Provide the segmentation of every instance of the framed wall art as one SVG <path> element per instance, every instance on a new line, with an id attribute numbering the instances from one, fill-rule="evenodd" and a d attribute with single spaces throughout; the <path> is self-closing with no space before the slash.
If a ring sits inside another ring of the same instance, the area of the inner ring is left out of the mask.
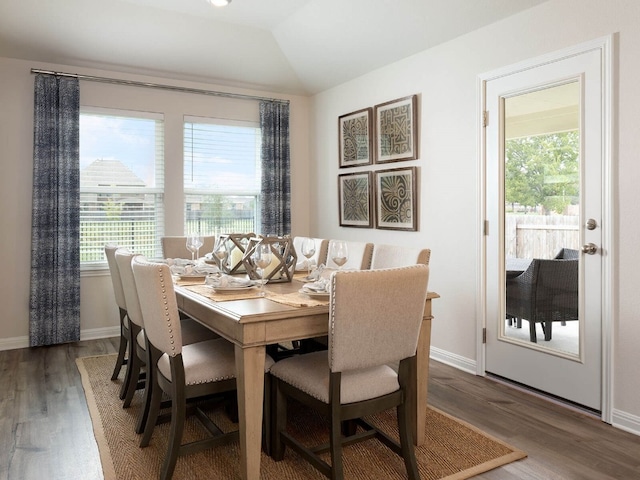
<path id="1" fill-rule="evenodd" d="M 417 97 L 417 95 L 413 95 L 374 106 L 375 108 L 375 153 L 376 163 L 382 163 L 416 159 L 418 155 Z"/>
<path id="2" fill-rule="evenodd" d="M 375 171 L 376 211 L 376 228 L 381 229 L 416 231 L 418 214 L 417 209 L 417 167 L 409 167 L 384 170 Z"/>
<path id="3" fill-rule="evenodd" d="M 367 228 L 373 228 L 372 199 L 372 172 L 360 172 L 362 173 L 342 174 L 338 176 L 339 208 L 339 222 L 340 226 Z"/>
<path id="4" fill-rule="evenodd" d="M 338 118 L 339 140 L 339 168 L 367 165 L 373 163 L 372 142 L 372 108 L 370 107 L 341 116 Z"/>

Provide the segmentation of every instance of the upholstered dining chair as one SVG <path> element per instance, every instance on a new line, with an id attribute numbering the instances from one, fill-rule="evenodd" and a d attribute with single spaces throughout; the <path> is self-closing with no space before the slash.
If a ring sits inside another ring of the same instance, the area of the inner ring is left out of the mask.
<path id="1" fill-rule="evenodd" d="M 187 410 L 187 401 L 236 390 L 236 374 L 234 345 L 223 338 L 218 338 L 183 346 L 182 332 L 171 274 L 167 265 L 147 262 L 142 257 L 134 257 L 132 266 L 145 325 L 146 338 L 150 356 L 149 362 L 154 366 L 150 380 L 153 384 L 149 414 L 140 447 L 148 446 L 159 413 L 163 391 L 171 400 L 171 418 L 170 437 L 160 476 L 162 480 L 171 479 L 179 455 L 194 453 L 203 449 L 233 441 L 238 438 L 238 431 L 223 434 L 199 408 L 195 408 L 195 414 L 209 434 L 209 438 L 186 444 L 181 444 Z M 273 364 L 273 360 L 268 356 L 265 361 L 265 374 Z"/>
<path id="2" fill-rule="evenodd" d="M 163 236 L 161 239 L 162 254 L 164 258 L 176 258 L 191 259 L 192 254 L 186 247 L 187 236 Z M 203 244 L 199 251 L 203 255 L 206 253 L 212 252 L 214 247 L 216 236 L 202 236 Z"/>
<path id="3" fill-rule="evenodd" d="M 120 373 L 122 367 L 128 363 L 127 352 L 129 339 L 130 335 L 129 330 L 129 320 L 127 314 L 125 299 L 123 288 L 121 281 L 117 263 L 116 264 L 115 253 L 119 246 L 113 245 L 105 245 L 105 253 L 110 273 L 116 303 L 119 311 L 120 329 L 120 338 L 118 352 L 111 380 L 116 380 Z M 120 398 L 124 398 L 122 391 Z"/>
<path id="4" fill-rule="evenodd" d="M 329 350 L 291 357 L 276 363 L 270 370 L 275 404 L 275 424 L 273 429 L 272 454 L 276 462 L 283 459 L 285 446 L 290 447 L 330 479 L 343 479 L 342 446 L 375 437 L 403 458 L 409 479 L 419 478 L 409 425 L 406 401 L 408 397 L 409 371 L 415 366 L 417 345 L 426 302 L 429 271 L 428 265 L 415 265 L 401 268 L 333 272 L 330 279 L 329 334 Z M 330 417 L 330 447 L 305 447 L 286 431 L 286 400 L 289 396 Z M 394 407 L 397 411 L 400 443 L 362 418 Z M 343 426 L 353 422 L 365 431 L 350 435 Z M 331 466 L 318 455 L 330 450 Z M 399 362 L 398 373 L 387 364 Z"/>
<path id="5" fill-rule="evenodd" d="M 374 269 L 400 267 L 417 264 L 424 264 L 428 266 L 431 252 L 430 249 L 425 249 L 379 244 L 375 244 L 373 250 L 370 269 Z"/>
<path id="6" fill-rule="evenodd" d="M 373 243 L 346 241 L 348 256 L 348 260 L 342 267 L 342 269 L 351 269 L 362 270 L 370 268 L 373 249 Z M 328 245 L 328 250 L 326 262 L 326 266 L 333 269 L 337 269 L 340 267 L 330 258 L 331 244 L 334 240 L 329 240 Z"/>
<path id="7" fill-rule="evenodd" d="M 145 388 L 143 404 L 136 428 L 136 433 L 142 433 L 148 413 L 152 386 L 147 380 L 153 365 L 149 361 L 149 354 L 146 340 L 144 319 L 142 313 L 137 289 L 132 268 L 132 260 L 138 255 L 120 247 L 115 253 L 115 257 L 120 274 L 121 282 L 123 287 L 130 325 L 129 333 L 130 357 L 121 391 L 121 397 L 124 401 L 123 408 L 128 408 L 137 389 Z M 191 344 L 219 337 L 215 333 L 191 319 L 187 318 L 180 321 L 183 334 L 182 341 L 186 344 Z M 146 366 L 146 372 L 141 371 Z"/>

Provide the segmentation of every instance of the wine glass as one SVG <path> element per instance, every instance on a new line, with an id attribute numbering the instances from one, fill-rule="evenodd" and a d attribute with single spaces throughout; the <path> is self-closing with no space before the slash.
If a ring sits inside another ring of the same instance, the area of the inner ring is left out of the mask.
<path id="1" fill-rule="evenodd" d="M 192 257 L 192 261 L 196 260 L 195 259 L 195 254 L 199 249 L 202 244 L 198 245 L 198 235 L 196 234 L 189 234 L 187 237 L 186 242 L 186 246 L 187 250 L 191 252 Z"/>
<path id="2" fill-rule="evenodd" d="M 348 258 L 348 251 L 346 242 L 341 240 L 335 240 L 331 242 L 330 249 L 330 257 L 335 264 L 338 265 L 339 271 L 346 262 L 347 262 Z"/>
<path id="3" fill-rule="evenodd" d="M 305 237 L 302 242 L 302 246 L 301 247 L 302 253 L 307 259 L 308 274 L 307 277 L 310 277 L 311 259 L 315 253 L 315 242 L 313 238 Z"/>
<path id="4" fill-rule="evenodd" d="M 220 270 L 223 271 L 223 265 L 226 265 L 228 255 L 228 251 L 226 239 L 222 236 L 217 238 L 216 243 L 214 247 L 213 253 L 218 260 Z"/>
<path id="5" fill-rule="evenodd" d="M 260 270 L 261 283 L 260 292 L 260 296 L 265 296 L 264 289 L 264 272 L 266 268 L 271 264 L 272 258 L 272 254 L 271 249 L 269 244 L 265 244 L 259 243 L 256 247 L 252 257 L 256 265 Z"/>

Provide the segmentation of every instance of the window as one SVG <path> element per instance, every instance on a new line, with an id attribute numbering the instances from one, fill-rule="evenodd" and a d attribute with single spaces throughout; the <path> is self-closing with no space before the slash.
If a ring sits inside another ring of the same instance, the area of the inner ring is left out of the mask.
<path id="1" fill-rule="evenodd" d="M 261 131 L 257 123 L 243 122 L 233 122 L 224 120 L 187 117 L 184 124 L 184 183 L 185 205 L 185 233 L 199 232 L 204 235 L 212 235 L 220 233 L 239 233 L 256 232 L 257 224 L 255 220 L 259 218 L 261 177 L 260 164 Z"/>
<path id="2" fill-rule="evenodd" d="M 149 257 L 158 257 L 160 250 L 159 239 L 164 230 L 164 213 L 163 202 L 164 180 L 164 132 L 163 117 L 159 114 L 88 108 L 82 108 L 80 118 L 80 232 L 81 266 L 86 267 L 106 264 L 103 247 L 109 243 L 123 246 Z"/>

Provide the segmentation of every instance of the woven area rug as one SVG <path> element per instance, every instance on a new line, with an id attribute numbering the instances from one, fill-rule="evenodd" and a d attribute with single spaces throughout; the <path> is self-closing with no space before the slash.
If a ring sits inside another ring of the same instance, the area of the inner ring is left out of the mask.
<path id="1" fill-rule="evenodd" d="M 138 479 L 157 479 L 166 448 L 169 426 L 165 424 L 156 427 L 149 447 L 142 449 L 138 447 L 140 436 L 133 433 L 142 399 L 141 393 L 137 392 L 130 408 L 124 410 L 118 396 L 124 370 L 117 381 L 110 380 L 115 354 L 77 359 L 103 467 L 105 480 Z M 461 480 L 525 457 L 526 454 L 434 408 L 429 408 L 427 414 L 427 441 L 415 449 L 422 480 Z M 345 478 L 354 480 L 407 479 L 403 461 L 375 439 L 344 449 Z M 238 442 L 179 458 L 173 480 L 221 479 L 230 480 L 239 478 L 239 447 Z M 284 461 L 276 462 L 263 453 L 261 461 L 261 478 L 269 480 L 312 479 L 325 478 L 288 449 Z M 308 409 L 289 403 L 288 429 L 305 444 L 328 440 L 328 426 L 324 419 Z M 395 409 L 377 416 L 373 420 L 391 434 L 396 432 Z M 237 425 L 230 422 L 220 407 L 207 412 L 223 431 L 237 429 Z M 184 441 L 199 438 L 200 428 L 195 421 L 187 424 Z"/>

